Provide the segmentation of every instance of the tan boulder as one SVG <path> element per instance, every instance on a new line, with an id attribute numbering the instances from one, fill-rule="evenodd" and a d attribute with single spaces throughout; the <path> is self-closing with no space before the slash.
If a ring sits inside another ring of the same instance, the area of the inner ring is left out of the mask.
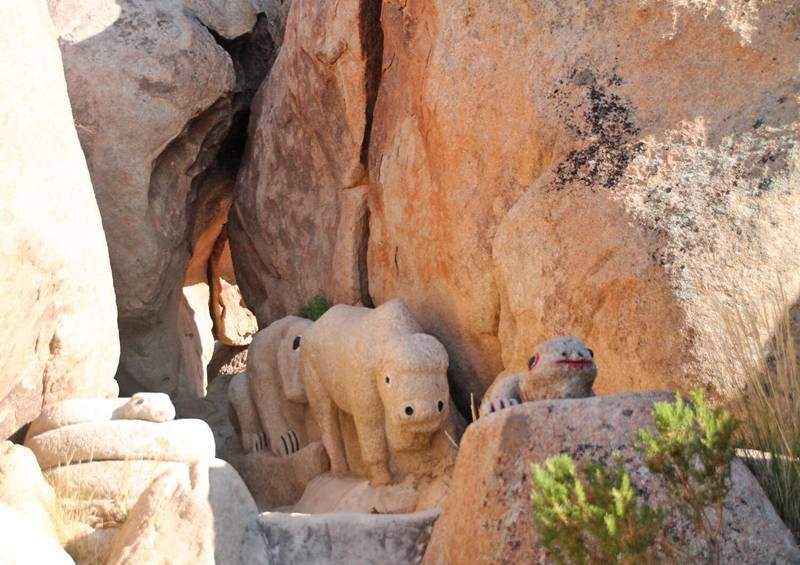
<path id="1" fill-rule="evenodd" d="M 424 328 L 441 339 L 450 352 L 454 394 L 464 410 L 472 391 L 477 399 L 500 370 L 522 371 L 534 344 L 553 335 L 575 334 L 590 342 L 601 362 L 597 391 L 680 387 L 717 380 L 722 372 L 708 354 L 719 317 L 714 301 L 737 292 L 758 302 L 779 277 L 791 296 L 797 295 L 800 281 L 797 216 L 800 209 L 796 144 L 798 122 L 797 73 L 800 45 L 795 39 L 800 22 L 792 0 L 753 4 L 661 0 L 522 2 L 499 6 L 494 2 L 385 1 L 382 8 L 383 68 L 370 141 L 369 291 L 377 304 L 401 296 Z"/>
<path id="2" fill-rule="evenodd" d="M 117 377 L 125 394 L 146 389 L 174 393 L 181 381 L 192 382 L 193 376 L 183 359 L 179 318 L 181 287 L 189 258 L 187 231 L 198 178 L 209 168 L 230 126 L 232 113 L 231 96 L 236 83 L 232 60 L 207 29 L 183 7 L 181 0 L 167 0 L 155 3 L 145 0 L 48 0 L 51 13 L 58 33 L 75 120 L 90 171 L 108 242 L 119 313 L 122 356 Z"/>
<path id="3" fill-rule="evenodd" d="M 0 504 L 17 513 L 20 520 L 50 538 L 56 538 L 58 534 L 56 526 L 56 495 L 53 489 L 46 481 L 40 469 L 35 456 L 28 448 L 7 441 L 0 444 Z"/>
<path id="4" fill-rule="evenodd" d="M 32 563 L 54 565 L 71 565 L 75 563 L 68 553 L 63 549 L 55 538 L 31 527 L 17 512 L 10 508 L 6 504 L 0 503 L 0 529 L 3 533 L 3 543 L 0 543 L 0 562 L 7 565 L 27 565 Z"/>
<path id="5" fill-rule="evenodd" d="M 202 472 L 201 464 L 192 466 L 190 482 L 184 481 L 177 475 L 167 472 L 156 478 L 135 504 L 114 542 L 106 562 L 110 565 L 130 563 L 179 564 L 199 563 L 214 565 L 214 536 L 213 517 L 206 508 L 209 489 L 208 476 Z"/>
<path id="6" fill-rule="evenodd" d="M 258 324 L 256 319 L 245 303 L 236 280 L 227 230 L 224 226 L 215 244 L 210 260 L 212 298 L 211 296 L 211 310 L 213 314 L 217 339 L 224 344 L 232 346 L 243 346 L 251 343 L 253 336 L 258 330 Z"/>
<path id="7" fill-rule="evenodd" d="M 0 375 L 0 440 L 8 437 L 37 416 L 44 405 L 69 397 L 117 396 L 117 387 L 113 377 L 119 357 L 117 314 L 106 242 L 87 167 L 75 130 L 59 51 L 45 0 L 32 0 L 23 2 L 3 2 L 0 8 L 0 62 L 4 71 L 0 84 L 0 220 Z"/>
<path id="8" fill-rule="evenodd" d="M 248 143 L 238 180 L 228 228 L 239 287 L 262 327 L 281 317 L 297 312 L 299 307 L 320 292 L 331 297 L 336 269 L 353 269 L 353 265 L 333 265 L 337 234 L 348 232 L 340 223 L 353 221 L 354 214 L 343 215 L 341 200 L 350 189 L 365 184 L 366 142 L 368 135 L 368 109 L 374 100 L 379 70 L 379 4 L 354 0 L 296 0 L 291 3 L 282 47 L 268 79 L 254 100 Z"/>
<path id="9" fill-rule="evenodd" d="M 652 424 L 652 404 L 657 401 L 672 400 L 672 395 L 665 393 L 628 394 L 588 398 L 529 402 L 481 418 L 470 426 L 462 439 L 449 493 L 423 561 L 428 564 L 513 562 L 518 563 L 537 563 L 544 555 L 533 528 L 529 478 L 531 463 L 542 463 L 550 456 L 564 452 L 578 460 L 613 462 L 613 453 L 618 450 L 634 485 L 645 494 L 649 502 L 661 505 L 670 504 L 661 481 L 650 473 L 633 447 L 637 430 Z M 722 534 L 722 563 L 798 562 L 800 550 L 754 478 L 741 461 L 735 461 L 732 470 L 732 487 L 725 501 L 725 524 Z M 698 534 L 690 530 L 685 520 L 669 520 L 666 533 L 691 545 L 698 539 Z"/>
<path id="10" fill-rule="evenodd" d="M 185 419 L 159 423 L 134 420 L 117 420 L 102 422 L 90 422 L 72 425 L 46 432 L 29 439 L 26 444 L 34 453 L 42 469 L 48 469 L 55 466 L 92 461 L 145 459 L 187 462 L 212 460 L 215 454 L 215 446 L 213 434 L 207 424 L 201 420 Z"/>
<path id="11" fill-rule="evenodd" d="M 246 527 L 257 515 L 257 509 L 245 485 L 232 467 L 223 461 L 218 460 L 210 463 L 196 463 L 184 466 L 188 471 L 167 470 L 157 477 L 141 494 L 117 537 L 109 554 L 109 563 L 239 563 Z"/>

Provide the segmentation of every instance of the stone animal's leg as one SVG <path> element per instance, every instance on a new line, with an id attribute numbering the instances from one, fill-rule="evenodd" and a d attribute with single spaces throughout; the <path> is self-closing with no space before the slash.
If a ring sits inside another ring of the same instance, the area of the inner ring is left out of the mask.
<path id="1" fill-rule="evenodd" d="M 228 387 L 229 411 L 229 417 L 239 433 L 240 440 L 243 450 L 247 453 L 267 449 L 267 438 L 261 427 L 257 412 L 249 390 L 248 376 L 243 372 L 234 376 L 231 380 Z"/>
<path id="2" fill-rule="evenodd" d="M 362 412 L 362 414 L 354 414 L 355 425 L 363 462 L 367 476 L 372 486 L 382 486 L 390 483 L 392 479 L 388 466 L 389 458 L 383 419 L 382 417 L 375 418 L 367 416 Z"/>
<path id="3" fill-rule="evenodd" d="M 307 365 L 305 370 L 311 373 L 312 378 L 305 380 L 307 396 L 312 413 L 320 428 L 322 442 L 328 454 L 331 464 L 331 472 L 336 475 L 342 475 L 347 473 L 348 467 L 338 422 L 337 407 L 314 373 L 315 369 Z"/>
<path id="4" fill-rule="evenodd" d="M 520 403 L 519 380 L 519 375 L 511 375 L 496 381 L 486 393 L 480 408 L 480 415 L 484 416 Z"/>

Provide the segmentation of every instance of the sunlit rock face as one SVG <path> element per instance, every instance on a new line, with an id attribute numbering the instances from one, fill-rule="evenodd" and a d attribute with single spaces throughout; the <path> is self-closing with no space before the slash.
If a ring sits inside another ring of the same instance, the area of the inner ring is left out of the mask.
<path id="1" fill-rule="evenodd" d="M 69 397 L 116 396 L 117 390 L 113 377 L 119 357 L 117 315 L 107 246 L 87 167 L 74 127 L 58 46 L 44 0 L 5 2 L 0 5 L 0 62 L 6 72 L 0 82 L 0 212 L 0 380 L 0 438 L 8 437 L 37 416 L 44 405 Z"/>
<path id="2" fill-rule="evenodd" d="M 715 382 L 723 371 L 710 354 L 721 308 L 737 295 L 759 300 L 779 276 L 793 298 L 798 284 L 798 177 L 798 13 L 788 1 L 756 6 L 734 2 L 512 2 L 388 0 L 382 4 L 383 66 L 369 149 L 369 175 L 372 186 L 368 255 L 369 291 L 376 304 L 401 296 L 424 326 L 449 347 L 454 391 L 465 407 L 471 392 L 478 396 L 501 369 L 522 370 L 535 343 L 554 335 L 575 334 L 593 344 L 598 362 L 597 392 L 676 387 Z"/>
<path id="3" fill-rule="evenodd" d="M 49 0 L 50 11 L 59 34 L 70 98 L 81 142 L 88 163 L 108 242 L 118 305 L 122 352 L 118 376 L 122 388 L 128 391 L 146 389 L 172 392 L 191 369 L 182 356 L 180 322 L 181 288 L 189 257 L 188 232 L 199 181 L 213 160 L 228 131 L 232 116 L 232 93 L 236 80 L 232 60 L 209 31 L 176 0 L 153 2 L 141 0 Z M 115 19 L 105 18 L 106 27 L 98 29 L 93 14 L 111 14 L 113 4 L 119 12 Z"/>

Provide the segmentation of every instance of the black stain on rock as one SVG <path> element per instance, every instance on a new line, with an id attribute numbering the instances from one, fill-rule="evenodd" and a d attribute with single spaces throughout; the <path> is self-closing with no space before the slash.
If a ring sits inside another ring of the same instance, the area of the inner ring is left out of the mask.
<path id="1" fill-rule="evenodd" d="M 563 119 L 578 138 L 583 140 L 582 147 L 572 150 L 557 167 L 555 189 L 560 190 L 570 183 L 578 182 L 594 190 L 598 188 L 611 188 L 616 187 L 630 161 L 645 148 L 636 138 L 640 132 L 634 122 L 631 109 L 619 95 L 608 90 L 623 83 L 622 78 L 614 72 L 599 80 L 595 72 L 589 69 L 574 69 L 566 80 L 586 90 L 585 110 L 579 120 L 574 119 L 575 106 L 564 99 L 567 95 L 564 88 L 555 88 L 550 96 L 564 113 Z"/>

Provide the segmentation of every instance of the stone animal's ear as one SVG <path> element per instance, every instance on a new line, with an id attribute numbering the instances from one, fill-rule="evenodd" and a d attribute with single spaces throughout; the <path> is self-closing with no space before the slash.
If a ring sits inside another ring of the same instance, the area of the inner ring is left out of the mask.
<path id="1" fill-rule="evenodd" d="M 294 350 L 300 349 L 299 348 L 301 344 L 301 336 L 296 336 L 293 341 L 292 348 Z"/>
<path id="2" fill-rule="evenodd" d="M 528 361 L 528 367 L 529 371 L 533 369 L 537 364 L 539 360 L 539 356 L 536 352 Z"/>

